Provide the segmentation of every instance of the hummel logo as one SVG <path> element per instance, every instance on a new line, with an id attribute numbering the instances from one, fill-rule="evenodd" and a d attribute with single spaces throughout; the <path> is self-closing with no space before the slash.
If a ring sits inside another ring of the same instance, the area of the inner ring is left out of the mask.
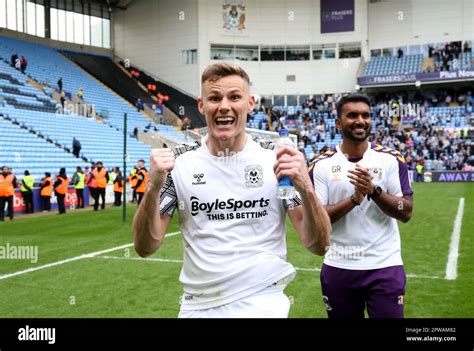
<path id="1" fill-rule="evenodd" d="M 205 175 L 201 173 L 199 174 L 194 174 L 193 177 L 196 181 L 197 182 L 192 182 L 193 185 L 201 185 L 206 184 L 206 181 L 201 181 L 204 176 Z"/>

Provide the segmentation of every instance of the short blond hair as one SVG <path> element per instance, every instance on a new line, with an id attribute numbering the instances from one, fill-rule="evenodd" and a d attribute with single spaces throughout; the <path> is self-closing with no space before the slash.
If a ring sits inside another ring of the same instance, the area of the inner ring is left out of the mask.
<path id="1" fill-rule="evenodd" d="M 202 75 L 201 83 L 203 84 L 207 81 L 213 82 L 224 77 L 235 75 L 239 76 L 245 80 L 250 85 L 250 80 L 248 75 L 243 68 L 235 64 L 224 62 L 221 63 L 216 63 L 208 66 L 204 71 Z"/>

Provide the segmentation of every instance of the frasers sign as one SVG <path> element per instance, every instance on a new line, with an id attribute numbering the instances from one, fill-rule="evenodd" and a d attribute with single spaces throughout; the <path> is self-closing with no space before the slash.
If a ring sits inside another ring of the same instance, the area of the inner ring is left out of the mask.
<path id="1" fill-rule="evenodd" d="M 463 70 L 434 72 L 403 74 L 377 76 L 364 76 L 358 78 L 358 85 L 363 86 L 392 84 L 407 83 L 415 83 L 416 81 L 425 82 L 466 79 L 474 79 L 474 69 L 467 69 Z"/>
<path id="2" fill-rule="evenodd" d="M 469 183 L 474 182 L 474 172 L 466 171 L 465 172 L 461 171 L 435 171 L 431 172 L 424 172 L 424 182 L 445 182 L 443 183 L 451 182 L 449 183 L 456 182 Z"/>

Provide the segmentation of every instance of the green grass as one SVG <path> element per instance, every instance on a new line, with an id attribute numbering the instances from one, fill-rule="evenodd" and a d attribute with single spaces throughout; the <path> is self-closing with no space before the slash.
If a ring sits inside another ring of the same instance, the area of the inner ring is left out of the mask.
<path id="1" fill-rule="evenodd" d="M 0 280 L 0 317 L 34 318 L 39 317 L 176 317 L 179 309 L 179 300 L 182 290 L 178 280 L 181 263 L 119 259 L 110 259 L 97 257 L 84 259 Z M 407 274 L 435 276 L 440 279 L 408 278 L 405 305 L 406 317 L 421 318 L 474 318 L 474 303 L 471 295 L 474 290 L 474 218 L 474 184 L 415 184 L 415 200 L 413 218 L 408 224 L 399 223 L 402 239 L 402 254 Z M 0 245 L 38 245 L 39 257 L 37 264 L 26 260 L 0 260 L 0 275 L 15 272 L 66 259 L 131 243 L 131 221 L 136 207 L 129 206 L 127 224 L 122 224 L 122 209 L 109 208 L 104 211 L 94 212 L 89 209 L 78 211 L 70 211 L 64 216 L 49 215 L 32 218 L 18 215 L 13 222 L 7 221 L 0 224 Z M 299 271 L 295 279 L 285 291 L 293 303 L 289 317 L 326 318 L 321 296 L 318 271 Z M 465 198 L 458 266 L 458 278 L 452 282 L 444 279 L 453 223 L 461 196 Z M 288 260 L 299 268 L 320 268 L 323 258 L 312 255 L 302 247 L 292 226 L 288 220 Z M 182 259 L 181 237 L 177 235 L 166 239 L 163 246 L 153 258 Z M 137 257 L 131 247 L 107 253 L 100 256 Z M 179 226 L 175 218 L 169 228 L 169 232 L 179 231 Z"/>

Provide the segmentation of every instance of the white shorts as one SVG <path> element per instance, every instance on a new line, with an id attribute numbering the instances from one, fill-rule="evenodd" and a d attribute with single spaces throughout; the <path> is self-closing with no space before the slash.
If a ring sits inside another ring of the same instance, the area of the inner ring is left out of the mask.
<path id="1" fill-rule="evenodd" d="M 178 318 L 287 318 L 290 310 L 290 302 L 288 298 L 284 293 L 285 285 L 278 285 L 274 284 L 252 295 L 236 301 L 220 306 L 214 308 L 199 310 L 180 311 Z"/>

